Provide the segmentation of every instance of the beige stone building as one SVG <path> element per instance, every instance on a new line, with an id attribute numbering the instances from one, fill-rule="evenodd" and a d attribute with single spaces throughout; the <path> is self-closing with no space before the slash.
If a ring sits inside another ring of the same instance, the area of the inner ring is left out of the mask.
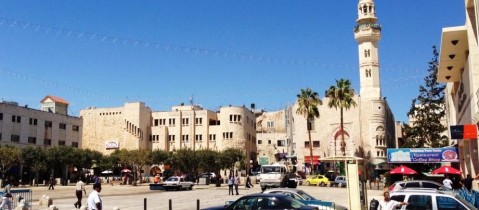
<path id="1" fill-rule="evenodd" d="M 52 96 L 47 96 L 41 101 L 42 105 L 41 110 L 29 108 L 26 106 L 20 106 L 15 102 L 0 102 L 0 144 L 12 144 L 22 146 L 30 145 L 47 147 L 52 146 L 64 146 L 81 147 L 82 120 L 80 118 L 67 115 L 68 105 L 67 101 L 58 97 Z"/>
<path id="2" fill-rule="evenodd" d="M 297 103 L 285 109 L 267 114 L 263 113 L 257 120 L 257 127 L 258 149 L 262 151 L 269 151 L 273 153 L 283 152 L 282 148 L 277 145 L 283 139 L 288 144 L 284 146 L 289 155 L 297 156 L 299 170 L 304 163 L 307 168 L 312 159 L 317 168 L 323 170 L 331 167 L 330 163 L 318 164 L 322 157 L 343 156 L 340 149 L 341 133 L 345 133 L 346 151 L 346 156 L 353 156 L 361 148 L 367 153 L 371 154 L 371 162 L 376 165 L 381 165 L 387 162 L 387 155 L 386 148 L 396 146 L 396 125 L 393 115 L 385 98 L 381 93 L 379 55 L 378 43 L 381 36 L 381 27 L 377 20 L 374 0 L 360 0 L 357 8 L 358 16 L 354 30 L 354 36 L 358 44 L 359 60 L 360 89 L 353 99 L 358 105 L 344 112 L 344 130 L 340 130 L 340 111 L 327 106 L 329 98 L 322 98 L 323 105 L 319 107 L 320 117 L 313 121 L 311 133 L 313 150 L 313 158 L 309 153 L 309 143 L 306 118 L 295 113 L 298 107 Z M 268 156 L 269 152 L 259 152 L 259 157 Z M 270 142 L 276 145 L 268 146 Z M 318 94 L 324 90 L 317 90 Z M 332 81 L 332 86 L 336 83 Z"/>
<path id="3" fill-rule="evenodd" d="M 98 108 L 92 107 L 80 111 L 80 115 L 84 122 L 83 135 L 83 147 L 109 154 L 116 149 L 159 149 L 169 151 L 185 148 L 196 150 L 209 149 L 220 151 L 232 147 L 244 149 L 248 159 L 256 161 L 256 146 L 255 117 L 253 112 L 244 106 L 225 106 L 216 111 L 208 110 L 196 105 L 185 105 L 173 106 L 170 111 L 153 111 L 141 102 L 125 103 L 124 107 L 108 108 Z"/>
<path id="4" fill-rule="evenodd" d="M 472 0 L 465 0 L 465 18 L 466 16 L 465 24 L 461 26 L 443 28 L 442 34 L 439 63 L 438 80 L 440 82 L 446 83 L 446 104 L 447 120 L 449 125 L 479 124 L 479 49 L 478 45 L 479 19 L 478 15 L 479 7 L 479 2 Z M 458 144 L 461 171 L 466 174 L 476 175 L 479 171 L 479 163 L 477 138 L 469 140 L 467 139 L 452 139 L 452 144 Z"/>

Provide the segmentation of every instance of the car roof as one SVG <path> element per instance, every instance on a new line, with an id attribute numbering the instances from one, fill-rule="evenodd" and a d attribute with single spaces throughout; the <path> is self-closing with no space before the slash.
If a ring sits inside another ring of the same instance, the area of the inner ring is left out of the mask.
<path id="1" fill-rule="evenodd" d="M 284 194 L 268 193 L 252 193 L 254 194 L 249 194 L 242 197 L 289 197 L 289 196 Z"/>
<path id="2" fill-rule="evenodd" d="M 296 192 L 296 193 L 300 191 L 302 191 L 302 190 L 294 188 L 269 188 L 271 189 L 266 189 L 263 193 L 269 192 L 272 191 L 279 191 L 292 192 Z"/>
<path id="3" fill-rule="evenodd" d="M 403 188 L 405 189 L 400 189 L 396 191 L 390 193 L 391 197 L 394 194 L 437 194 L 448 195 L 452 195 L 452 191 L 450 194 L 449 191 L 443 191 L 435 189 L 427 188 Z"/>
<path id="4" fill-rule="evenodd" d="M 443 185 L 439 183 L 434 181 L 428 180 L 410 180 L 406 181 L 398 181 L 394 183 L 406 183 L 421 182 L 426 182 L 433 183 L 441 185 Z"/>

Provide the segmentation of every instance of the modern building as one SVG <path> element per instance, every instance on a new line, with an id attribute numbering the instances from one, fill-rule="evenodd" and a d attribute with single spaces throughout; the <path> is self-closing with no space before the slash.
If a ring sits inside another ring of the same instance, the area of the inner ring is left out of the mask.
<path id="1" fill-rule="evenodd" d="M 319 106 L 320 117 L 308 123 L 304 116 L 296 114 L 298 107 L 297 103 L 285 109 L 269 113 L 263 113 L 257 120 L 258 156 L 267 156 L 271 150 L 275 153 L 283 153 L 283 149 L 287 147 L 288 155 L 296 155 L 298 163 L 298 169 L 310 168 L 311 162 L 316 169 L 323 170 L 333 168 L 330 162 L 321 163 L 322 157 L 342 156 L 341 145 L 342 134 L 344 134 L 346 146 L 345 147 L 345 156 L 357 156 L 361 154 L 370 157 L 369 163 L 379 167 L 385 166 L 387 162 L 387 148 L 396 146 L 396 123 L 385 97 L 381 93 L 379 54 L 378 42 L 381 36 L 381 27 L 376 16 L 374 0 L 360 0 L 357 8 L 358 16 L 354 30 L 354 36 L 358 44 L 359 60 L 360 90 L 354 97 L 357 106 L 344 111 L 344 127 L 341 131 L 340 120 L 340 109 L 328 108 L 329 97 L 322 98 L 323 105 Z M 311 139 L 313 150 L 313 157 L 310 156 L 309 147 L 309 141 L 307 123 L 311 124 Z M 264 150 L 269 152 L 259 152 Z"/>
<path id="2" fill-rule="evenodd" d="M 125 103 L 124 107 L 104 108 L 91 107 L 80 111 L 80 115 L 83 120 L 83 148 L 87 148 L 109 154 L 116 149 L 144 149 L 151 150 L 158 149 L 170 151 L 186 148 L 194 150 L 208 149 L 220 151 L 230 147 L 239 148 L 244 150 L 248 160 L 256 161 L 256 146 L 255 117 L 253 112 L 244 106 L 224 106 L 217 111 L 207 110 L 197 105 L 185 105 L 173 106 L 170 111 L 153 111 L 142 102 Z"/>
<path id="3" fill-rule="evenodd" d="M 33 109 L 26 106 L 20 106 L 15 102 L 0 102 L 0 144 L 12 144 L 22 146 L 28 145 L 49 147 L 50 146 L 70 146 L 78 148 L 81 147 L 82 119 L 67 115 L 68 105 L 68 101 L 55 96 L 47 96 L 41 101 L 42 105 L 42 110 Z"/>
<path id="4" fill-rule="evenodd" d="M 461 26 L 443 28 L 442 33 L 439 61 L 439 68 L 437 76 L 439 82 L 446 83 L 446 112 L 447 120 L 449 125 L 466 125 L 470 124 L 479 125 L 479 50 L 478 43 L 479 21 L 479 2 L 472 0 L 465 0 L 466 16 L 465 24 Z M 476 175 L 479 171 L 478 142 L 477 144 L 477 137 L 474 139 L 452 139 L 452 144 L 457 144 L 459 148 L 459 155 L 461 171 L 465 174 Z"/>

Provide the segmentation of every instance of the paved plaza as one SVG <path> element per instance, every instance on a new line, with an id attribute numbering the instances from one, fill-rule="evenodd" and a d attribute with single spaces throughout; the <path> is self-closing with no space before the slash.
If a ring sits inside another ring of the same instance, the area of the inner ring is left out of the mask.
<path id="1" fill-rule="evenodd" d="M 150 191 L 148 185 L 133 186 L 129 185 L 124 186 L 118 185 L 113 186 L 104 184 L 101 192 L 104 210 L 112 210 L 115 206 L 122 210 L 139 210 L 144 208 L 144 199 L 147 198 L 147 209 L 152 210 L 167 210 L 169 206 L 169 199 L 172 199 L 172 209 L 177 210 L 195 210 L 197 205 L 197 200 L 200 200 L 200 208 L 224 204 L 227 200 L 235 200 L 243 195 L 261 192 L 259 185 L 257 185 L 253 188 L 247 189 L 243 186 L 240 186 L 239 191 L 240 195 L 228 195 L 228 187 L 224 185 L 220 187 L 215 187 L 215 185 L 196 185 L 192 191 L 158 191 L 160 190 Z M 74 209 L 73 205 L 76 201 L 74 186 L 56 186 L 54 190 L 48 190 L 48 187 L 32 187 L 33 195 L 33 210 L 41 209 L 38 204 L 38 199 L 44 195 L 50 196 L 53 200 L 53 204 L 59 208 L 59 210 Z M 299 186 L 299 188 L 322 200 L 335 202 L 338 205 L 347 206 L 347 188 L 307 186 Z M 373 197 L 377 199 L 381 198 L 382 190 L 368 190 L 368 196 L 369 200 Z M 82 200 L 85 206 L 88 194 L 92 191 L 92 185 L 86 186 L 87 194 Z"/>

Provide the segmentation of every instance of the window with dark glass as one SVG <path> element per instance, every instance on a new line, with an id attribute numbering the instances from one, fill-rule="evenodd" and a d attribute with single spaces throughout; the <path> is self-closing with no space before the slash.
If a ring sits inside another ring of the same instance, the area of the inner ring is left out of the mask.
<path id="1" fill-rule="evenodd" d="M 50 146 L 51 144 L 51 139 L 44 139 L 44 145 L 46 145 Z"/>
<path id="2" fill-rule="evenodd" d="M 28 143 L 31 144 L 36 144 L 36 137 L 28 137 Z"/>
<path id="3" fill-rule="evenodd" d="M 62 140 L 61 139 L 58 143 L 59 146 L 65 146 L 65 144 L 66 142 Z"/>
<path id="4" fill-rule="evenodd" d="M 313 141 L 313 147 L 320 147 L 320 141 Z"/>
<path id="5" fill-rule="evenodd" d="M 79 126 L 73 125 L 72 128 L 73 131 L 79 131 Z"/>
<path id="6" fill-rule="evenodd" d="M 62 129 L 66 129 L 66 124 L 64 123 L 59 123 L 59 128 Z"/>
<path id="7" fill-rule="evenodd" d="M 72 142 L 72 147 L 77 148 L 78 148 L 79 145 L 78 142 Z"/>
<path id="8" fill-rule="evenodd" d="M 45 121 L 45 127 L 47 128 L 51 128 L 52 126 L 52 122 L 50 121 Z"/>
<path id="9" fill-rule="evenodd" d="M 20 136 L 18 135 L 11 135 L 11 142 L 19 142 L 20 140 Z"/>

